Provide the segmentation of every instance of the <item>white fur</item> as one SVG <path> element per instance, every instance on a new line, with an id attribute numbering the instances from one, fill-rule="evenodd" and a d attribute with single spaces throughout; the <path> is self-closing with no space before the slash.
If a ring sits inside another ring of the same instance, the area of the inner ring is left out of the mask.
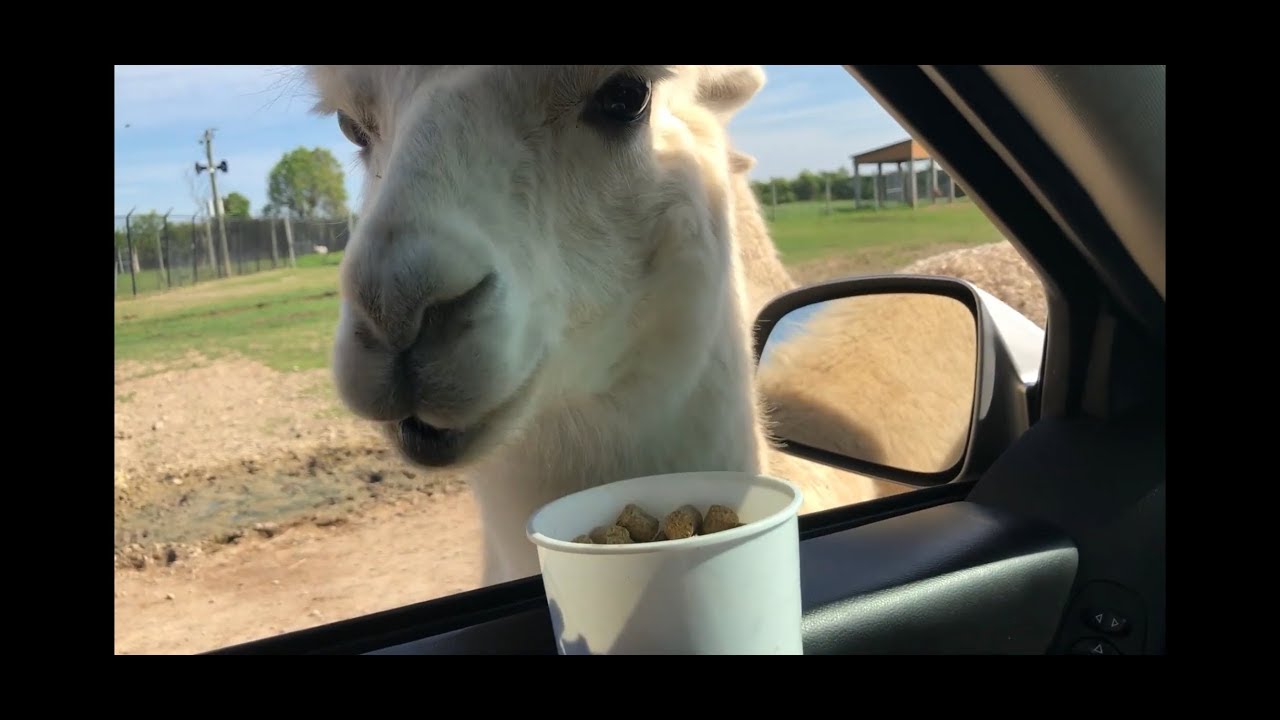
<path id="1" fill-rule="evenodd" d="M 882 495 L 876 481 L 797 460 L 771 450 L 753 383 L 749 326 L 766 300 L 793 286 L 771 241 L 745 174 L 753 161 L 730 148 L 724 126 L 765 82 L 757 66 L 318 66 L 310 69 L 323 112 L 341 112 L 360 125 L 369 139 L 361 220 L 342 260 L 343 311 L 333 358 L 339 391 L 352 410 L 372 419 L 391 422 L 407 412 L 392 383 L 394 353 L 408 347 L 411 366 L 428 387 L 413 397 L 412 414 L 438 428 L 480 428 L 458 464 L 465 467 L 483 519 L 486 584 L 538 574 L 536 552 L 523 533 L 529 514 L 548 501 L 590 486 L 641 475 L 705 469 L 773 472 L 801 483 L 809 511 Z M 649 122 L 622 132 L 607 133 L 587 120 L 583 110 L 607 79 L 622 71 L 654 81 Z M 474 308 L 468 329 L 425 343 L 417 333 L 424 308 L 464 294 L 488 276 L 493 290 Z"/>

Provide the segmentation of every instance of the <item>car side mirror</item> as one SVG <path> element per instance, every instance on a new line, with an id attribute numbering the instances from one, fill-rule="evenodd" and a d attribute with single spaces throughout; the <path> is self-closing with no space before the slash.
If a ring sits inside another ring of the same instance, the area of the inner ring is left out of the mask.
<path id="1" fill-rule="evenodd" d="M 930 276 L 889 275 L 848 279 L 809 286 L 778 296 L 760 312 L 755 326 L 756 380 L 773 441 L 785 452 L 854 472 L 917 486 L 939 485 L 982 470 L 1030 425 L 1032 414 L 1030 399 L 1037 382 L 1044 342 L 1043 331 L 1010 307 L 963 280 Z"/>

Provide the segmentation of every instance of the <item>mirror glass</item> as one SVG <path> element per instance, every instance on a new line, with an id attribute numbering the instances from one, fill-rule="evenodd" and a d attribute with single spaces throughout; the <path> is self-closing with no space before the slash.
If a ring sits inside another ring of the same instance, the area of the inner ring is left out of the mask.
<path id="1" fill-rule="evenodd" d="M 947 296 L 913 293 L 864 295 L 821 302 L 793 310 L 773 326 L 761 354 L 757 377 L 773 438 L 921 474 L 950 470 L 963 455 L 970 426 L 976 382 L 977 344 L 975 317 L 964 303 Z"/>

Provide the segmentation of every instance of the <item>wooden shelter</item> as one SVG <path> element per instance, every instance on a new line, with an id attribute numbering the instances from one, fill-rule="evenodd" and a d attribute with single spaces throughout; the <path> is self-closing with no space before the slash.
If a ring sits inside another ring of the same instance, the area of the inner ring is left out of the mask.
<path id="1" fill-rule="evenodd" d="M 918 203 L 916 162 L 927 159 L 930 176 L 929 191 L 931 202 L 937 203 L 938 193 L 937 165 L 926 149 L 918 142 L 911 138 L 851 156 L 853 164 L 853 176 L 858 179 L 860 166 L 874 163 L 876 170 L 873 192 L 875 208 L 879 209 L 888 190 L 886 177 L 883 172 L 884 165 L 896 165 L 902 180 L 903 202 L 915 208 Z M 861 204 L 861 183 L 855 179 L 855 208 Z M 948 175 L 948 202 L 955 200 L 954 181 Z"/>

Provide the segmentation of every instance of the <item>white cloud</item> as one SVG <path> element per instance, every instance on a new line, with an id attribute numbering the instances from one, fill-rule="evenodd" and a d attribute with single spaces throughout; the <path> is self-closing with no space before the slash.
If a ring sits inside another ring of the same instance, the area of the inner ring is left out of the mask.
<path id="1" fill-rule="evenodd" d="M 287 121 L 303 111 L 309 103 L 307 90 L 294 66 L 217 65 L 211 66 L 115 66 L 115 117 L 117 132 L 128 124 L 133 131 L 168 127 L 192 122 L 215 123 L 236 119 L 252 119 L 256 122 Z"/>
<path id="2" fill-rule="evenodd" d="M 181 178 L 183 166 L 173 163 L 154 162 L 121 166 L 117 165 L 115 169 L 115 183 L 118 187 L 122 185 L 142 185 L 172 182 Z M 191 167 L 190 162 L 185 167 Z"/>
<path id="3" fill-rule="evenodd" d="M 785 84 L 771 83 L 767 80 L 765 87 L 740 112 L 735 121 L 739 118 L 750 117 L 771 108 L 782 107 L 791 107 L 811 95 L 813 91 L 810 83 L 805 81 L 796 81 Z"/>
<path id="4" fill-rule="evenodd" d="M 806 169 L 813 171 L 828 170 L 844 167 L 851 170 L 850 155 L 904 139 L 909 135 L 874 100 L 867 98 L 849 100 L 776 112 L 732 123 L 730 132 L 735 145 L 756 158 L 757 163 L 751 174 L 754 180 L 772 177 L 791 177 Z"/>

